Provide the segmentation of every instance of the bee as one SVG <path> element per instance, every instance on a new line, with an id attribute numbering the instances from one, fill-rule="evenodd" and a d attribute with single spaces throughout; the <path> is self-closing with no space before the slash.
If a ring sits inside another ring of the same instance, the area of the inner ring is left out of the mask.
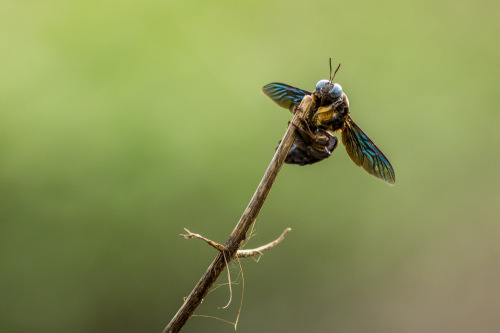
<path id="1" fill-rule="evenodd" d="M 264 86 L 261 91 L 277 104 L 293 113 L 296 107 L 299 106 L 304 96 L 309 95 L 313 98 L 315 107 L 311 119 L 302 119 L 303 125 L 297 127 L 298 134 L 286 158 L 285 162 L 289 164 L 307 165 L 319 162 L 329 157 L 337 146 L 338 140 L 332 133 L 341 132 L 342 142 L 349 156 L 355 164 L 362 167 L 367 172 L 391 185 L 395 184 L 395 174 L 392 166 L 388 159 L 376 145 L 352 119 L 350 115 L 349 101 L 340 84 L 332 82 L 340 66 L 340 63 L 332 76 L 331 58 L 330 60 L 330 78 L 321 80 L 317 83 L 314 91 L 312 92 L 282 83 L 271 83 Z"/>

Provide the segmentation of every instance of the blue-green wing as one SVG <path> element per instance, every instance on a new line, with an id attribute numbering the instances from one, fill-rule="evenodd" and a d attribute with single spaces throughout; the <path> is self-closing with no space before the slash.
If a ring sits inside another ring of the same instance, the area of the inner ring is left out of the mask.
<path id="1" fill-rule="evenodd" d="M 342 131 L 342 140 L 348 154 L 352 160 L 356 165 L 361 166 L 370 174 L 386 182 L 392 186 L 395 182 L 395 174 L 391 164 L 387 158 L 361 129 L 352 120 L 349 115 Z"/>
<path id="2" fill-rule="evenodd" d="M 305 95 L 311 95 L 311 92 L 298 88 L 281 83 L 271 83 L 266 85 L 262 88 L 262 92 L 270 98 L 281 107 L 288 109 L 291 111 L 293 110 L 294 106 L 298 106 Z"/>

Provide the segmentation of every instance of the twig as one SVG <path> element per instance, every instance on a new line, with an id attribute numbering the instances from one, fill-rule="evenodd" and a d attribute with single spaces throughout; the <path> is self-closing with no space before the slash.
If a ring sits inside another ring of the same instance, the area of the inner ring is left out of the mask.
<path id="1" fill-rule="evenodd" d="M 280 237 L 272 242 L 260 247 L 253 249 L 248 249 L 238 250 L 237 253 L 237 257 L 240 258 L 246 258 L 257 255 L 257 254 L 262 255 L 262 252 L 264 252 L 270 249 L 280 243 L 285 237 L 288 232 L 291 231 L 291 228 L 287 228 L 281 235 Z"/>
<path id="2" fill-rule="evenodd" d="M 280 144 L 258 187 L 238 223 L 232 232 L 225 245 L 226 250 L 218 254 L 187 298 L 171 321 L 162 332 L 167 333 L 174 333 L 179 332 L 194 312 L 222 272 L 226 264 L 225 257 L 229 263 L 235 256 L 242 242 L 246 239 L 246 235 L 249 229 L 256 219 L 266 199 L 277 176 L 296 137 L 296 131 L 294 126 L 301 126 L 301 119 L 309 119 L 310 115 L 315 108 L 315 104 L 313 98 L 307 94 L 303 99 L 300 105 L 296 110 L 291 123 L 288 127 Z"/>
<path id="3" fill-rule="evenodd" d="M 225 251 L 228 249 L 226 247 L 216 242 L 206 238 L 197 233 L 193 233 L 186 228 L 183 229 L 189 234 L 181 234 L 179 235 L 187 239 L 196 238 L 203 240 L 216 249 L 221 252 Z"/>
<path id="4" fill-rule="evenodd" d="M 285 237 L 290 230 L 291 232 L 291 228 L 286 228 L 280 237 L 273 241 L 267 244 L 254 249 L 241 249 L 237 251 L 236 256 L 238 258 L 246 258 L 254 256 L 259 254 L 260 256 L 264 252 L 270 249 L 280 243 Z M 192 238 L 196 238 L 200 239 L 204 241 L 216 249 L 221 252 L 227 250 L 224 246 L 201 235 L 196 233 L 193 233 L 186 228 L 183 228 L 189 233 L 179 235 L 188 239 Z"/>

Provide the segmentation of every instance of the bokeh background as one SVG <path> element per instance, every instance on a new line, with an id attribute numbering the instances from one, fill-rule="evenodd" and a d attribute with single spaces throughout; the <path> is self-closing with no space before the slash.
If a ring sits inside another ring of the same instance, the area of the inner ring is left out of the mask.
<path id="1" fill-rule="evenodd" d="M 341 145 L 330 159 L 310 167 L 284 166 L 258 219 L 247 248 L 256 247 L 275 239 L 287 226 L 293 229 L 284 242 L 264 255 L 258 263 L 248 258 L 243 263 L 245 291 L 237 332 L 500 332 L 500 201 L 499 34 L 499 1 L 98 1 L 47 1 L 3 1 L 0 11 L 0 332 L 159 332 L 167 324 L 215 256 L 215 251 L 200 241 L 180 239 L 184 227 L 224 243 L 245 208 L 284 133 L 290 115 L 259 92 L 262 86 L 275 80 L 312 90 L 318 80 L 328 77 L 328 57 L 343 64 L 336 78 L 350 99 L 352 117 L 389 157 L 396 171 L 397 184 L 392 188 L 353 165 Z M 242 292 L 241 277 L 233 289 L 233 302 L 227 310 L 218 310 L 229 300 L 228 286 L 222 286 L 208 296 L 196 313 L 235 321 Z M 183 330 L 187 332 L 233 332 L 232 325 L 205 317 L 192 317 Z M 229 268 L 235 282 L 240 270 L 235 262 Z M 228 282 L 225 272 L 218 283 Z"/>

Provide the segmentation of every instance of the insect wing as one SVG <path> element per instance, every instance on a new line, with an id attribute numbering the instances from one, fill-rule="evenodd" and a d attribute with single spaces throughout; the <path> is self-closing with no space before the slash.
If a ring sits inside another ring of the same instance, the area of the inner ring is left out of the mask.
<path id="1" fill-rule="evenodd" d="M 311 92 L 298 88 L 294 87 L 281 83 L 271 83 L 266 85 L 262 88 L 262 92 L 270 98 L 281 107 L 288 109 L 291 111 L 293 110 L 294 106 L 298 106 L 305 95 L 311 95 Z"/>
<path id="2" fill-rule="evenodd" d="M 348 154 L 352 160 L 356 165 L 361 166 L 370 174 L 386 182 L 392 186 L 395 182 L 395 173 L 389 161 L 385 156 L 363 131 L 356 125 L 349 115 L 342 131 L 342 140 Z"/>

